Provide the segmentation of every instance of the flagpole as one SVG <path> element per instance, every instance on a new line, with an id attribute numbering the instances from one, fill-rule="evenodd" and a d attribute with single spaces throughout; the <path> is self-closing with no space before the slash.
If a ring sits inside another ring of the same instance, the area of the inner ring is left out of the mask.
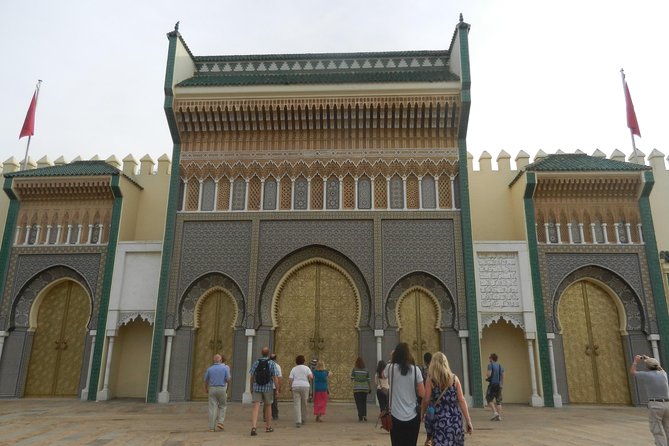
<path id="1" fill-rule="evenodd" d="M 28 139 L 24 158 L 21 169 L 19 170 L 26 170 L 27 166 L 27 162 L 29 149 L 32 135 L 28 135 Z M 38 80 L 37 87 L 36 85 L 35 102 L 35 112 L 36 110 L 40 88 L 42 81 L 42 80 Z"/>
<path id="2" fill-rule="evenodd" d="M 633 152 L 633 156 L 636 155 L 636 151 L 637 151 L 635 143 L 634 133 L 632 128 L 629 128 L 632 142 Z M 626 88 L 624 69 L 621 68 L 620 72 L 621 72 L 622 81 L 624 93 L 625 95 L 625 86 Z"/>

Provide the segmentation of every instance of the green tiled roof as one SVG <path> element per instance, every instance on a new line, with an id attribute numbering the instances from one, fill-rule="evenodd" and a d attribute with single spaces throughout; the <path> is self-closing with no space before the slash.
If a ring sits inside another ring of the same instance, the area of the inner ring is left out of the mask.
<path id="1" fill-rule="evenodd" d="M 76 161 L 68 164 L 58 165 L 8 173 L 3 176 L 7 177 L 23 178 L 40 177 L 65 176 L 91 176 L 114 175 L 123 174 L 120 170 L 105 162 L 100 160 L 95 160 L 91 161 Z"/>
<path id="2" fill-rule="evenodd" d="M 651 167 L 634 163 L 625 162 L 591 156 L 584 154 L 552 154 L 526 166 L 524 170 L 528 171 L 545 172 L 551 171 L 592 172 L 615 171 L 619 172 L 624 171 L 637 171 L 650 170 Z"/>
<path id="3" fill-rule="evenodd" d="M 450 56 L 447 51 L 405 51 L 399 52 L 335 53 L 231 56 L 205 56 L 193 57 L 196 68 L 194 76 L 179 83 L 177 87 L 206 86 L 245 85 L 331 84 L 356 83 L 460 81 L 458 76 L 451 72 L 448 65 Z"/>

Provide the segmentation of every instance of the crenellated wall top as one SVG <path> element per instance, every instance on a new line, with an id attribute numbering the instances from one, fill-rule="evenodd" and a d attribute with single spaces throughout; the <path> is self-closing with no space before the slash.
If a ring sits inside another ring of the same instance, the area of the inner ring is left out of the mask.
<path id="1" fill-rule="evenodd" d="M 496 165 L 493 169 L 492 155 L 487 151 L 483 151 L 479 157 L 477 166 L 474 163 L 474 156 L 468 152 L 468 167 L 471 172 L 516 173 L 525 168 L 529 164 L 540 160 L 550 155 L 542 150 L 537 151 L 533 159 L 525 151 L 521 150 L 515 155 L 513 167 L 511 161 L 512 156 L 508 152 L 501 150 L 498 154 L 495 160 Z M 638 149 L 628 155 L 617 149 L 612 152 L 611 156 L 607 156 L 603 151 L 596 149 L 591 156 L 600 158 L 649 166 L 656 172 L 669 172 L 667 164 L 669 157 L 655 148 L 647 155 Z M 580 149 L 570 153 L 585 154 Z M 554 154 L 566 154 L 561 150 L 556 150 Z"/>
<path id="2" fill-rule="evenodd" d="M 468 152 L 468 162 L 469 170 L 475 172 L 497 172 L 501 173 L 510 172 L 516 173 L 531 163 L 538 161 L 549 154 L 541 150 L 537 151 L 533 158 L 526 152 L 522 150 L 518 152 L 511 162 L 512 157 L 506 150 L 501 150 L 495 159 L 495 165 L 493 165 L 493 156 L 487 151 L 483 151 L 478 159 L 478 163 L 474 165 L 474 155 Z M 135 177 L 150 175 L 169 175 L 171 171 L 171 160 L 167 154 L 162 154 L 156 161 L 148 154 L 138 160 L 130 153 L 120 161 L 116 155 L 112 155 L 104 160 L 109 164 L 121 170 L 128 176 Z M 647 155 L 638 149 L 628 155 L 615 148 L 609 157 L 602 150 L 596 149 L 590 156 L 650 166 L 655 172 L 664 171 L 669 172 L 669 157 L 655 148 Z M 58 165 L 63 165 L 82 160 L 79 156 L 69 161 L 63 156 L 61 156 L 52 161 L 47 154 L 36 161 L 30 156 L 26 166 L 27 170 Z M 0 164 L 0 174 L 4 174 L 19 171 L 22 163 L 16 157 L 11 157 Z M 89 160 L 100 160 L 101 158 L 96 155 Z M 581 151 L 577 150 L 572 153 L 585 154 Z M 559 150 L 555 154 L 567 153 Z"/>
<path id="3" fill-rule="evenodd" d="M 138 178 L 143 176 L 158 175 L 169 175 L 171 171 L 171 159 L 165 154 L 159 157 L 156 163 L 149 154 L 142 157 L 138 162 L 131 153 L 120 161 L 114 154 L 103 161 L 116 168 L 121 170 L 126 175 L 132 178 Z M 36 161 L 32 157 L 28 157 L 26 165 L 26 170 L 30 170 L 54 166 L 60 166 L 84 160 L 79 156 L 68 162 L 64 156 L 60 156 L 53 161 L 46 155 Z M 17 160 L 14 156 L 0 163 L 0 174 L 5 174 L 20 171 L 22 162 Z M 102 159 L 96 155 L 89 159 L 92 161 L 99 161 Z"/>

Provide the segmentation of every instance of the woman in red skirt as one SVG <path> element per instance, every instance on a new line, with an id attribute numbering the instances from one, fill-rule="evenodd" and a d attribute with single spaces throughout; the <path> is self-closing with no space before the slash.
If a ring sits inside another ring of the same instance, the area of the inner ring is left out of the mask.
<path id="1" fill-rule="evenodd" d="M 316 417 L 316 422 L 321 422 L 322 418 L 325 414 L 328 400 L 329 393 L 328 378 L 333 374 L 326 369 L 323 360 L 318 360 L 316 368 L 313 372 L 314 378 L 314 391 L 313 406 L 314 414 Z"/>

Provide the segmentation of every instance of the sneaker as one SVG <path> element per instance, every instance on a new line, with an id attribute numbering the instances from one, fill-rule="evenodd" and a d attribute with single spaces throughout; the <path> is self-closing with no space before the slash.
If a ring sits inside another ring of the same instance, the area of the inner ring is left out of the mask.
<path id="1" fill-rule="evenodd" d="M 500 415 L 496 413 L 495 413 L 491 419 L 489 420 L 492 421 L 499 421 L 500 419 Z"/>

